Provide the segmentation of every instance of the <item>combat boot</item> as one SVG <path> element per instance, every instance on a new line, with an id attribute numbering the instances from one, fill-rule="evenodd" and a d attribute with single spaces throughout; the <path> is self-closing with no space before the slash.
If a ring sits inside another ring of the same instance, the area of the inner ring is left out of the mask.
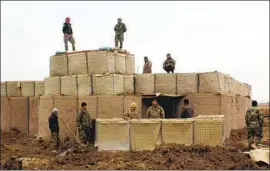
<path id="1" fill-rule="evenodd" d="M 76 47 L 73 47 L 73 51 L 76 51 L 75 48 Z"/>
<path id="2" fill-rule="evenodd" d="M 120 42 L 120 48 L 122 51 L 123 43 L 123 42 Z"/>

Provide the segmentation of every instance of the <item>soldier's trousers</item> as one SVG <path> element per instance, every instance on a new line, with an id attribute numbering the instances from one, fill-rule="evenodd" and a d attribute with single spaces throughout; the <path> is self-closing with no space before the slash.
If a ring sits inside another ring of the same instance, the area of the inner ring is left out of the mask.
<path id="1" fill-rule="evenodd" d="M 51 141 L 53 146 L 58 147 L 60 144 L 59 132 L 51 132 Z"/>
<path id="2" fill-rule="evenodd" d="M 261 143 L 263 136 L 263 126 L 261 126 L 258 131 L 258 133 L 257 140 L 258 140 L 257 144 Z"/>
<path id="3" fill-rule="evenodd" d="M 68 51 L 68 43 L 69 41 L 72 45 L 73 51 L 75 51 L 75 40 L 73 36 L 71 35 L 68 35 L 64 36 L 64 38 L 65 50 Z"/>
<path id="4" fill-rule="evenodd" d="M 120 47 L 122 50 L 124 38 L 124 34 L 116 34 L 115 37 L 115 47 L 118 47 L 118 43 L 120 42 Z"/>
<path id="5" fill-rule="evenodd" d="M 84 128 L 80 130 L 79 131 L 81 141 L 86 144 L 88 142 L 90 142 L 91 136 L 91 128 L 89 127 L 85 128 Z"/>
<path id="6" fill-rule="evenodd" d="M 255 135 L 258 139 L 260 135 L 260 128 L 254 127 L 256 128 L 248 128 L 248 142 L 249 146 L 254 143 L 254 141 Z"/>
<path id="7" fill-rule="evenodd" d="M 164 70 L 168 73 L 172 72 L 173 74 L 174 72 L 175 67 L 169 66 L 165 67 L 164 66 Z"/>

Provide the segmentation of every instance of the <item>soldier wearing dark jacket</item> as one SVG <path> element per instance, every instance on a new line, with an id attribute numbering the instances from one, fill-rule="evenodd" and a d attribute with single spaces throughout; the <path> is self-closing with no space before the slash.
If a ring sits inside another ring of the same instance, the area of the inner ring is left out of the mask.
<path id="1" fill-rule="evenodd" d="M 81 141 L 85 144 L 88 144 L 90 142 L 91 136 L 92 120 L 88 111 L 87 110 L 87 104 L 84 102 L 82 102 L 80 111 L 79 112 L 77 118 L 77 126 L 78 128 Z"/>
<path id="2" fill-rule="evenodd" d="M 68 41 L 72 44 L 73 50 L 74 52 L 75 50 L 75 40 L 73 36 L 73 31 L 71 26 L 70 19 L 71 18 L 67 17 L 64 24 L 63 25 L 62 31 L 64 35 L 64 38 L 65 50 L 68 51 Z"/>
<path id="3" fill-rule="evenodd" d="M 163 69 L 168 73 L 172 72 L 173 73 L 174 73 L 175 67 L 176 62 L 175 61 L 168 52 L 167 57 L 168 58 L 164 61 L 163 65 Z"/>
<path id="4" fill-rule="evenodd" d="M 189 105 L 189 101 L 190 100 L 186 99 L 184 101 L 184 107 L 182 109 L 180 118 L 192 118 L 194 116 L 194 112 L 192 107 L 190 106 Z"/>
<path id="5" fill-rule="evenodd" d="M 116 49 L 118 46 L 118 42 L 120 42 L 120 49 L 122 49 L 123 45 L 124 38 L 124 34 L 127 30 L 127 29 L 124 23 L 122 23 L 122 19 L 120 18 L 118 18 L 118 22 L 115 26 L 114 28 L 115 34 L 115 45 Z"/>
<path id="6" fill-rule="evenodd" d="M 50 116 L 48 120 L 49 124 L 49 128 L 51 132 L 51 138 L 53 145 L 56 145 L 54 146 L 58 147 L 60 143 L 59 134 L 59 130 L 58 117 L 58 113 L 59 113 L 58 109 L 54 108 L 52 111 Z"/>

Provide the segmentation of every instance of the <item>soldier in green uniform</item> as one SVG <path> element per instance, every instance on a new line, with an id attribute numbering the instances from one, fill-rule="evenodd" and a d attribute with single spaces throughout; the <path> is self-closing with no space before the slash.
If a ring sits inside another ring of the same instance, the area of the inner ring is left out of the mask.
<path id="1" fill-rule="evenodd" d="M 168 52 L 167 57 L 168 58 L 164 61 L 163 65 L 163 69 L 168 73 L 172 72 L 173 73 L 174 73 L 175 67 L 176 62 L 175 61 Z"/>
<path id="2" fill-rule="evenodd" d="M 137 109 L 136 111 L 137 105 L 137 104 L 133 102 L 130 107 L 131 108 L 127 110 L 124 114 L 123 119 L 127 120 L 134 119 L 139 119 Z"/>
<path id="3" fill-rule="evenodd" d="M 87 110 L 87 104 L 84 102 L 81 103 L 81 108 L 78 114 L 77 119 L 77 125 L 79 132 L 80 138 L 83 143 L 87 145 L 90 141 L 91 137 L 92 119 L 90 116 L 89 112 Z"/>
<path id="4" fill-rule="evenodd" d="M 163 119 L 165 118 L 165 114 L 164 110 L 158 103 L 156 99 L 153 99 L 152 102 L 152 104 L 148 109 L 146 114 L 147 118 L 154 119 Z"/>
<path id="5" fill-rule="evenodd" d="M 120 42 L 120 49 L 122 49 L 123 45 L 124 38 L 124 34 L 127 30 L 127 29 L 124 23 L 122 23 L 122 19 L 120 18 L 118 18 L 118 22 L 115 26 L 114 28 L 115 34 L 115 45 L 116 49 L 118 46 L 118 42 Z"/>
<path id="6" fill-rule="evenodd" d="M 261 110 L 257 108 L 257 101 L 252 101 L 252 106 L 251 108 L 247 110 L 245 118 L 246 125 L 248 130 L 248 143 L 250 150 L 251 148 L 256 149 L 257 147 L 254 142 L 254 138 L 256 137 L 258 141 L 258 143 L 261 143 L 261 139 L 260 130 L 262 129 L 263 123 L 263 114 Z"/>

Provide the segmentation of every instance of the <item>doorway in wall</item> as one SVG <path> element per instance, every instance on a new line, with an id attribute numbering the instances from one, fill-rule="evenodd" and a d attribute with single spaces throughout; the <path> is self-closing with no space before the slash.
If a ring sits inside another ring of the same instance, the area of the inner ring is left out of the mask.
<path id="1" fill-rule="evenodd" d="M 163 107 L 165 114 L 165 118 L 177 118 L 179 112 L 178 108 L 179 110 L 181 100 L 185 97 L 181 96 L 158 96 L 160 97 L 152 96 L 143 96 L 142 99 L 142 118 L 146 118 L 146 113 L 148 108 L 152 105 L 152 101 L 153 99 L 157 99 L 158 102 L 161 107 Z"/>

